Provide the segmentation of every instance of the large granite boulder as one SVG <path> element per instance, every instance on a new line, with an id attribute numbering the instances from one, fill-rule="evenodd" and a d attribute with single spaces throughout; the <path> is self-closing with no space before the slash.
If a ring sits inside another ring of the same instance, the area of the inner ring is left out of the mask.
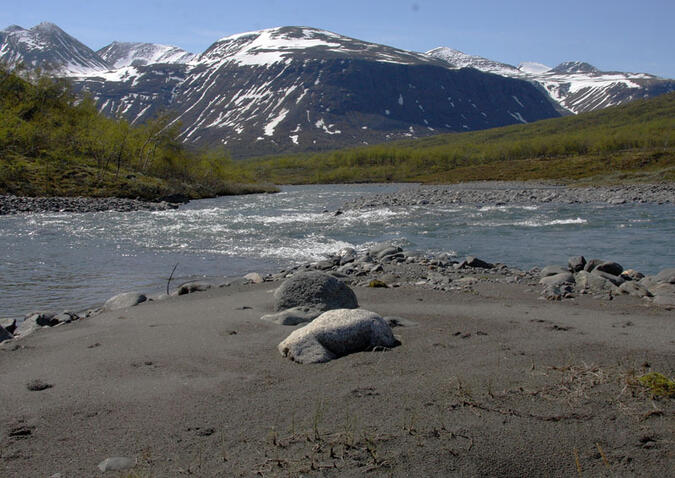
<path id="1" fill-rule="evenodd" d="M 295 331 L 279 344 L 278 349 L 283 356 L 299 363 L 323 363 L 356 352 L 371 350 L 377 347 L 391 348 L 400 344 L 393 334 L 391 328 L 383 318 L 377 314 L 363 309 L 339 309 L 326 312 L 307 325 Z"/>
<path id="2" fill-rule="evenodd" d="M 128 292 L 114 296 L 106 301 L 103 307 L 104 311 L 110 311 L 122 309 L 130 307 L 135 306 L 146 301 L 147 297 L 143 294 L 138 293 L 134 292 Z"/>
<path id="3" fill-rule="evenodd" d="M 323 311 L 335 309 L 353 309 L 358 307 L 358 301 L 353 291 L 343 282 L 331 275 L 316 271 L 298 273 L 283 283 L 274 293 L 275 302 L 274 307 L 275 312 L 298 307 L 307 307 Z"/>

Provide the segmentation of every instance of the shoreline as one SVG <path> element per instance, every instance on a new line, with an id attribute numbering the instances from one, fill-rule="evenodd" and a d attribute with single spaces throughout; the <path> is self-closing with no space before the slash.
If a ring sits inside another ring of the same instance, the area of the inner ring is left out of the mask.
<path id="1" fill-rule="evenodd" d="M 32 197 L 8 195 L 0 195 L 0 216 L 7 215 L 38 213 L 84 213 L 110 211 L 122 212 L 141 211 L 161 211 L 179 208 L 179 203 L 175 203 L 164 201 L 153 202 L 133 199 L 110 197 L 99 198 L 91 197 Z"/>
<path id="2" fill-rule="evenodd" d="M 382 266 L 380 280 L 397 270 L 409 270 L 406 282 L 390 280 L 389 287 L 362 287 L 365 276 L 349 275 L 361 308 L 408 320 L 394 331 L 402 344 L 386 352 L 358 352 L 324 364 L 301 365 L 282 358 L 276 346 L 297 327 L 279 325 L 260 318 L 272 312 L 273 292 L 290 269 L 264 279 L 253 276 L 231 284 L 112 311 L 33 334 L 0 349 L 0 366 L 5 371 L 0 399 L 9 405 L 0 410 L 0 473 L 9 476 L 109 476 L 96 468 L 106 458 L 125 457 L 139 476 L 252 476 L 258 474 L 278 476 L 411 476 L 461 475 L 466 476 L 571 476 L 580 468 L 585 476 L 619 475 L 648 476 L 668 466 L 674 429 L 674 399 L 653 397 L 639 380 L 653 372 L 672 377 L 675 367 L 672 309 L 645 305 L 645 300 L 625 294 L 599 299 L 588 293 L 558 300 L 542 300 L 538 271 L 522 271 L 521 279 L 510 282 L 502 267 L 456 267 L 443 258 L 396 261 L 401 252 L 383 247 L 373 267 Z M 448 285 L 436 283 L 435 274 L 450 266 L 458 274 Z"/>
<path id="3" fill-rule="evenodd" d="M 675 310 L 675 268 L 664 267 L 660 273 L 646 276 L 639 271 L 628 269 L 614 262 L 595 258 L 587 260 L 584 256 L 571 257 L 567 265 L 553 264 L 524 270 L 497 262 L 492 264 L 472 255 L 460 260 L 446 253 L 437 255 L 404 249 L 389 243 L 382 243 L 365 250 L 358 250 L 348 247 L 329 255 L 322 260 L 298 264 L 269 273 L 252 272 L 241 277 L 196 279 L 182 283 L 165 292 L 131 291 L 111 296 L 105 303 L 92 304 L 77 311 L 67 309 L 63 311 L 29 311 L 21 319 L 1 318 L 0 325 L 12 335 L 9 339 L 0 335 L 0 348 L 17 339 L 21 339 L 41 329 L 70 324 L 80 320 L 93 318 L 111 310 L 124 309 L 146 302 L 156 302 L 179 296 L 239 285 L 270 283 L 279 284 L 298 272 L 319 271 L 329 274 L 355 288 L 402 288 L 414 290 L 430 289 L 450 293 L 456 292 L 473 293 L 484 284 L 510 284 L 526 286 L 530 292 L 538 291 L 541 299 L 551 301 L 574 300 L 581 296 L 588 296 L 600 301 L 611 301 L 618 297 L 629 296 L 640 299 L 645 306 L 663 307 L 667 310 Z"/>
<path id="4" fill-rule="evenodd" d="M 502 205 L 531 203 L 536 204 L 558 202 L 567 204 L 582 203 L 606 203 L 612 205 L 634 203 L 675 204 L 675 183 L 636 183 L 614 186 L 573 186 L 552 182 L 534 180 L 530 181 L 480 181 L 441 185 L 418 184 L 403 188 L 396 193 L 378 194 L 346 202 L 340 210 L 377 207 L 390 205 L 399 206 L 425 205 L 480 204 Z M 65 197 L 55 196 L 35 197 L 8 195 L 0 195 L 0 216 L 29 213 L 46 213 L 55 212 L 80 213 L 110 211 L 127 212 L 140 210 L 157 211 L 176 209 L 188 199 L 181 195 L 175 196 L 181 203 L 168 200 L 150 201 L 112 197 Z"/>

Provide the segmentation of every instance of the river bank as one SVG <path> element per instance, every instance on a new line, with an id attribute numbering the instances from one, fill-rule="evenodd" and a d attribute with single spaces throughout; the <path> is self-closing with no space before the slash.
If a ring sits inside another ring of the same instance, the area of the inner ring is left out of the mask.
<path id="1" fill-rule="evenodd" d="M 571 292 L 566 296 L 547 298 L 544 269 L 524 271 L 483 261 L 420 256 L 383 245 L 364 262 L 364 255 L 345 250 L 319 262 L 297 266 L 268 276 L 251 274 L 247 279 L 186 289 L 202 292 L 159 297 L 130 308 L 105 311 L 90 318 L 38 331 L 0 347 L 0 367 L 4 370 L 0 419 L 0 473 L 9 476 L 104 476 L 96 466 L 106 458 L 123 457 L 139 476 L 255 476 L 361 476 L 367 472 L 377 476 L 436 476 L 440 473 L 467 476 L 553 476 L 588 475 L 651 476 L 668 467 L 673 437 L 673 399 L 654 397 L 639 379 L 653 372 L 672 376 L 675 365 L 672 309 L 629 294 Z M 325 270 L 350 283 L 362 308 L 405 319 L 394 330 L 402 345 L 385 352 L 359 352 L 324 364 L 302 365 L 283 359 L 276 346 L 298 326 L 283 326 L 260 318 L 274 311 L 272 293 L 288 275 L 305 270 Z"/>
<path id="2" fill-rule="evenodd" d="M 344 209 L 374 208 L 385 206 L 396 206 L 400 207 L 420 205 L 437 206 L 445 206 L 463 204 L 477 204 L 498 206 L 520 204 L 531 205 L 551 203 L 572 204 L 587 204 L 592 203 L 618 205 L 631 203 L 642 204 L 675 204 L 675 184 L 669 182 L 660 184 L 633 184 L 617 186 L 577 187 L 562 186 L 554 183 L 530 182 L 513 182 L 488 181 L 484 182 L 472 182 L 443 186 L 420 186 L 412 187 L 395 192 L 368 196 L 355 199 L 345 203 Z"/>

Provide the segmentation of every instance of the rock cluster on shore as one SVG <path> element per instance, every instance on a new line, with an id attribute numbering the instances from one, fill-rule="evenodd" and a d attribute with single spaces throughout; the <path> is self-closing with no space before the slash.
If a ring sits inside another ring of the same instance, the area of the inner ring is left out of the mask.
<path id="1" fill-rule="evenodd" d="M 22 197 L 10 195 L 0 195 L 0 215 L 27 213 L 41 213 L 56 212 L 79 213 L 108 211 L 127 212 L 141 210 L 158 211 L 178 208 L 178 204 L 163 201 L 159 202 L 152 202 L 122 198 L 98 198 L 76 197 Z"/>
<path id="2" fill-rule="evenodd" d="M 491 205 L 561 203 L 569 204 L 578 203 L 605 203 L 615 205 L 635 203 L 675 204 L 675 186 L 669 183 L 659 184 L 635 184 L 623 186 L 601 187 L 570 187 L 520 183 L 498 183 L 490 182 L 485 185 L 478 183 L 470 183 L 446 186 L 423 186 L 407 188 L 396 192 L 363 196 L 350 201 L 343 206 L 344 210 L 385 207 L 406 207 L 418 205 L 444 206 L 462 204 L 484 204 Z"/>
<path id="3" fill-rule="evenodd" d="M 289 281 L 288 295 L 277 292 L 275 313 L 262 318 L 284 325 L 294 325 L 310 322 L 327 310 L 359 307 L 356 298 L 345 284 L 360 287 L 399 287 L 429 289 L 452 292 L 473 292 L 480 283 L 522 284 L 541 291 L 541 297 L 550 300 L 574 299 L 578 295 L 585 295 L 602 300 L 612 300 L 615 296 L 627 295 L 641 298 L 645 304 L 669 308 L 675 308 L 675 268 L 666 268 L 656 275 L 647 276 L 611 261 L 596 259 L 586 260 L 583 256 L 571 257 L 566 265 L 551 265 L 526 271 L 498 263 L 492 263 L 470 255 L 461 261 L 448 254 L 431 255 L 413 251 L 405 251 L 396 245 L 385 243 L 360 251 L 347 247 L 319 261 L 295 266 L 271 275 L 249 274 L 238 283 L 282 282 L 295 276 L 310 275 L 315 286 L 308 290 L 304 281 L 293 287 L 294 281 Z M 116 310 L 150 301 L 162 300 L 169 297 L 208 290 L 216 285 L 205 281 L 196 281 L 182 284 L 169 294 L 145 295 L 141 293 L 126 293 L 111 297 L 103 308 L 94 308 L 82 313 L 29 313 L 21 324 L 9 319 L 0 320 L 0 342 L 27 335 L 44 327 L 53 327 L 96 315 L 106 310 Z M 396 319 L 384 317 L 387 324 L 396 325 Z M 309 298 L 317 287 L 323 295 Z"/>

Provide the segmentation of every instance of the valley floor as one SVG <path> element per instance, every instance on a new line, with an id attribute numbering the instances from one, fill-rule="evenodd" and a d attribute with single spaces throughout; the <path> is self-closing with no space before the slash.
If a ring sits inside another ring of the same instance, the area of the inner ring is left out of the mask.
<path id="1" fill-rule="evenodd" d="M 301 365 L 282 358 L 276 347 L 294 328 L 259 320 L 272 309 L 274 282 L 254 285 L 235 285 L 149 303 L 42 331 L 0 347 L 2 377 L 0 423 L 0 475 L 9 477 L 102 476 L 96 466 L 107 457 L 130 457 L 137 466 L 116 476 L 587 476 L 660 476 L 672 465 L 675 403 L 669 398 L 654 399 L 636 378 L 651 371 L 671 376 L 675 367 L 673 311 L 649 305 L 634 297 L 619 296 L 608 302 L 585 295 L 559 302 L 540 300 L 538 291 L 526 284 L 482 282 L 470 289 L 447 291 L 417 288 L 355 288 L 361 307 L 386 315 L 401 316 L 417 323 L 393 329 L 403 344 L 391 350 L 357 353 L 324 364 Z M 30 391 L 26 384 L 38 379 L 52 387 Z"/>

